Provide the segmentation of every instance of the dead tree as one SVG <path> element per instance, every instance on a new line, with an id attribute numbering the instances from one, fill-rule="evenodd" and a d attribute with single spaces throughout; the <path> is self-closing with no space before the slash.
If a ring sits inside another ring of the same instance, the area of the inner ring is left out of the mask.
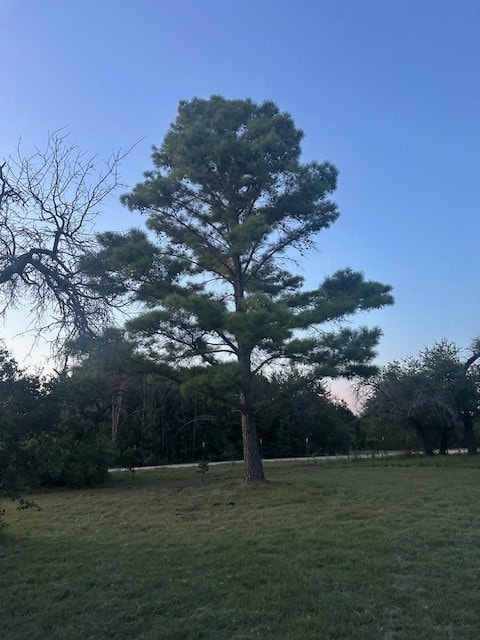
<path id="1" fill-rule="evenodd" d="M 98 329 L 109 316 L 109 300 L 91 289 L 87 276 L 79 266 L 81 260 L 93 250 L 95 243 L 93 224 L 102 203 L 120 185 L 118 170 L 125 153 L 114 153 L 99 172 L 96 168 L 97 158 L 83 152 L 69 141 L 68 133 L 60 130 L 49 137 L 46 150 L 37 150 L 32 155 L 25 157 L 19 144 L 15 156 L 0 163 L 0 316 L 21 304 L 31 309 L 30 327 L 38 333 L 47 329 L 57 337 L 70 337 Z"/>

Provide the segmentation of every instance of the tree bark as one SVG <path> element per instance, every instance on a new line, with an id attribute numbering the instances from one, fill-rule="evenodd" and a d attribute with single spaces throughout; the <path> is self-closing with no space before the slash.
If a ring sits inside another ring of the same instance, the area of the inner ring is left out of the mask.
<path id="1" fill-rule="evenodd" d="M 111 433 L 112 441 L 115 442 L 117 437 L 121 414 L 122 408 L 124 389 L 124 385 L 122 384 L 119 389 L 113 391 L 111 399 Z"/>
<path id="2" fill-rule="evenodd" d="M 411 419 L 411 423 L 413 426 L 423 446 L 425 455 L 429 456 L 433 456 L 434 452 L 429 441 L 427 437 L 424 429 L 418 420 L 414 419 Z"/>
<path id="3" fill-rule="evenodd" d="M 244 462 L 244 480 L 247 484 L 266 482 L 263 468 L 254 412 L 254 397 L 252 364 L 251 360 L 252 354 L 252 345 L 246 341 L 238 339 L 237 355 L 239 367 L 239 404 L 241 419 L 242 438 Z M 235 276 L 233 284 L 234 288 L 235 306 L 237 313 L 246 313 L 245 302 L 245 292 L 243 278 L 243 269 L 240 255 L 236 255 L 233 262 Z"/>
<path id="4" fill-rule="evenodd" d="M 266 481 L 261 458 L 259 441 L 256 427 L 255 418 L 252 411 L 247 410 L 241 410 L 241 421 L 243 448 L 244 464 L 244 481 L 247 483 L 257 483 Z M 240 395 L 240 405 L 246 401 L 243 392 Z"/>
<path id="5" fill-rule="evenodd" d="M 443 427 L 441 430 L 441 434 L 439 450 L 439 454 L 442 455 L 446 455 L 447 453 L 448 437 L 450 429 L 449 427 Z"/>
<path id="6" fill-rule="evenodd" d="M 254 405 L 253 376 L 251 368 L 251 354 L 247 347 L 239 349 L 240 381 L 239 406 L 240 408 L 244 464 L 244 479 L 246 483 L 257 483 L 266 481 L 263 468 L 254 412 Z"/>
<path id="7" fill-rule="evenodd" d="M 468 454 L 473 455 L 477 455 L 477 449 L 473 427 L 473 421 L 470 412 L 466 411 L 462 411 L 462 420 L 464 428 L 464 438 L 465 444 L 467 448 Z"/>

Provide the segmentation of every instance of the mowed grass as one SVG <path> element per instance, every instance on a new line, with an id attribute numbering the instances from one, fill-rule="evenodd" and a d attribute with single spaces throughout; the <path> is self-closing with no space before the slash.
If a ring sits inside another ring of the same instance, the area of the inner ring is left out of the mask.
<path id="1" fill-rule="evenodd" d="M 172 640 L 254 640 L 365 639 L 412 640 L 431 639 L 479 640 L 480 628 L 480 461 L 451 456 L 433 461 L 367 461 L 347 464 L 279 463 L 265 466 L 270 483 L 260 487 L 244 487 L 241 466 L 211 467 L 204 480 L 195 468 L 114 475 L 106 486 L 88 491 L 57 490 L 32 496 L 43 510 L 18 511 L 7 503 L 6 524 L 0 531 L 0 638 L 7 640 L 167 639 Z"/>

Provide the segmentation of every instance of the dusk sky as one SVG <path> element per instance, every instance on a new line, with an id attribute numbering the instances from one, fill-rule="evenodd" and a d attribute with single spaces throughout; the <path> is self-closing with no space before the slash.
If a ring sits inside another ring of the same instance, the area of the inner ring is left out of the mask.
<path id="1" fill-rule="evenodd" d="M 64 126 L 71 132 L 71 141 L 105 159 L 113 151 L 137 144 L 122 165 L 123 180 L 132 187 L 151 166 L 150 145 L 160 145 L 170 123 L 175 119 L 178 100 L 220 94 L 228 98 L 251 98 L 256 101 L 272 100 L 304 130 L 303 160 L 331 160 L 340 170 L 339 188 L 335 196 L 341 212 L 340 221 L 318 236 L 318 250 L 301 261 L 307 286 L 314 287 L 330 272 L 346 266 L 365 272 L 365 276 L 394 286 L 395 306 L 359 317 L 360 324 L 379 325 L 385 333 L 379 347 L 378 364 L 405 357 L 446 336 L 464 348 L 480 330 L 480 179 L 480 3 L 476 0 L 346 0 L 342 1 L 230 0 L 124 1 L 0 0 L 0 157 L 12 154 L 21 136 L 25 150 L 45 145 L 48 134 Z M 126 211 L 114 197 L 105 203 L 97 230 L 143 226 L 142 216 Z M 21 310 L 9 316 L 0 333 L 22 365 L 29 340 L 15 336 L 26 312 Z"/>

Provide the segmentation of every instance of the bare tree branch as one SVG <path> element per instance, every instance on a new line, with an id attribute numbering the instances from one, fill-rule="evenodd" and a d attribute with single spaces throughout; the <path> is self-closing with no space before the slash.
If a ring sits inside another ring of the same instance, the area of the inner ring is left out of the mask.
<path id="1" fill-rule="evenodd" d="M 33 330 L 38 333 L 53 329 L 57 339 L 97 330 L 110 316 L 109 300 L 93 292 L 89 286 L 88 277 L 77 267 L 82 257 L 93 250 L 96 244 L 93 227 L 101 205 L 110 194 L 122 185 L 119 178 L 119 165 L 128 152 L 113 153 L 100 171 L 96 169 L 97 157 L 86 154 L 69 141 L 69 134 L 62 129 L 50 135 L 45 150 L 37 149 L 32 155 L 25 157 L 19 143 L 15 156 L 0 163 L 0 315 L 4 316 L 9 309 L 20 304 L 29 305 L 32 310 Z"/>

